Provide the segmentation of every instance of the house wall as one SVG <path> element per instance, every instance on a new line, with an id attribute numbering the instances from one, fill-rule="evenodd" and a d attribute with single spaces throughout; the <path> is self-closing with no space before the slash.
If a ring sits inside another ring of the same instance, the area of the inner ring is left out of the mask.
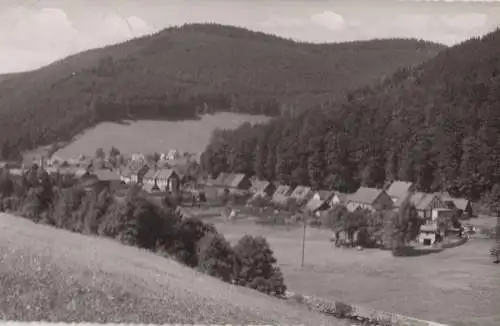
<path id="1" fill-rule="evenodd" d="M 424 240 L 429 239 L 432 245 L 433 244 L 436 242 L 436 233 L 434 232 L 421 232 L 418 237 L 418 243 L 423 244 L 424 244 Z"/>
<path id="2" fill-rule="evenodd" d="M 360 209 L 366 209 L 370 211 L 375 211 L 375 208 L 371 205 L 369 204 L 352 201 L 348 201 L 347 205 L 346 206 L 348 210 L 348 211 L 352 212 L 359 208 Z"/>

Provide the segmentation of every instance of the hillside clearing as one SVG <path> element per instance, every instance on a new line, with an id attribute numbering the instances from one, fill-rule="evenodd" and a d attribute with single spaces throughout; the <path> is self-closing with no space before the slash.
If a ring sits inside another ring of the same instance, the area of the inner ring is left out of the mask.
<path id="1" fill-rule="evenodd" d="M 320 325 L 343 325 L 343 323 L 309 311 L 304 308 L 278 300 L 248 289 L 235 287 L 206 276 L 170 260 L 135 248 L 124 246 L 114 241 L 85 236 L 36 224 L 24 219 L 0 213 L 0 287 L 2 291 L 0 298 L 0 311 L 10 320 L 27 321 L 78 322 L 179 323 L 278 323 Z"/>
<path id="2" fill-rule="evenodd" d="M 341 300 L 345 302 L 428 320 L 432 320 L 459 326 L 494 326 L 500 324 L 500 315 L 498 311 L 500 275 L 497 265 L 493 264 L 488 252 L 493 242 L 485 240 L 472 240 L 464 245 L 427 256 L 398 258 L 392 256 L 390 252 L 374 250 L 335 249 L 328 240 L 330 231 L 307 228 L 307 237 L 304 268 L 300 269 L 302 244 L 302 228 L 290 226 L 273 227 L 256 225 L 247 221 L 225 223 L 215 218 L 210 220 L 229 241 L 235 241 L 244 234 L 259 235 L 266 237 L 274 252 L 285 276 L 285 280 L 290 291 L 327 298 Z"/>
<path id="3" fill-rule="evenodd" d="M 147 120 L 131 121 L 123 124 L 113 123 L 102 123 L 97 126 L 86 131 L 73 142 L 64 148 L 58 151 L 55 155 L 65 158 L 76 156 L 81 154 L 88 155 L 94 155 L 96 149 L 100 147 L 108 149 L 115 145 L 122 153 L 142 152 L 144 153 L 165 152 L 171 149 L 176 149 L 182 152 L 186 151 L 196 153 L 204 151 L 214 130 L 218 128 L 223 129 L 234 129 L 246 122 L 253 123 L 262 123 L 268 121 L 269 117 L 258 115 L 227 113 L 217 113 L 212 115 L 202 115 L 200 120 L 168 121 L 162 120 L 157 121 Z"/>

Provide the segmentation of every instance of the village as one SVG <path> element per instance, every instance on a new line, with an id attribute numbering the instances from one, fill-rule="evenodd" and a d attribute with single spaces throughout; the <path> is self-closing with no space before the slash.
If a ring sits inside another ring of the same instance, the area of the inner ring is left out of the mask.
<path id="1" fill-rule="evenodd" d="M 109 155 L 97 155 L 93 157 L 82 156 L 65 160 L 54 155 L 50 158 L 41 156 L 27 158 L 21 163 L 3 162 L 3 166 L 8 168 L 12 177 L 21 176 L 29 168 L 35 165 L 53 175 L 70 176 L 77 179 L 83 189 L 100 191 L 107 188 L 113 191 L 115 197 L 124 196 L 129 185 L 138 185 L 149 198 L 160 203 L 165 197 L 176 198 L 177 203 L 188 216 L 203 215 L 203 211 L 214 207 L 225 208 L 216 212 L 234 219 L 239 212 L 244 212 L 248 215 L 259 215 L 267 224 L 282 216 L 282 224 L 306 220 L 309 225 L 320 225 L 322 220 L 336 207 L 345 207 L 347 213 L 352 213 L 362 211 L 369 215 L 390 211 L 397 212 L 407 197 L 414 208 L 419 220 L 418 236 L 414 240 L 415 244 L 424 247 L 436 247 L 445 239 L 454 241 L 463 237 L 467 232 L 459 221 L 471 219 L 474 215 L 471 202 L 463 198 L 454 198 L 445 192 L 435 193 L 426 193 L 415 191 L 413 183 L 395 180 L 381 189 L 361 187 L 354 193 L 344 193 L 333 190 L 319 189 L 315 190 L 308 186 L 298 185 L 294 187 L 276 183 L 239 173 L 220 173 L 215 179 L 203 173 L 194 155 L 173 150 L 160 154 L 149 154 L 135 153 L 128 156 L 116 153 L 111 149 Z M 337 245 L 348 246 L 367 246 L 367 241 L 358 241 L 359 224 L 348 232 L 345 226 L 339 228 L 329 226 L 334 230 L 332 239 Z M 378 232 L 373 232 L 371 243 L 384 247 L 380 226 Z M 471 226 L 468 231 L 473 231 Z"/>

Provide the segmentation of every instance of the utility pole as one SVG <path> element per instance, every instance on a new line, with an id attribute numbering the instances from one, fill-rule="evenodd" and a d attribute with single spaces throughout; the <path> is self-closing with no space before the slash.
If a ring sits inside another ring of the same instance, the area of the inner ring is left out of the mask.
<path id="1" fill-rule="evenodd" d="M 307 216 L 305 213 L 303 216 L 303 231 L 302 248 L 301 266 L 302 269 L 304 266 L 305 248 L 306 232 L 307 220 Z"/>

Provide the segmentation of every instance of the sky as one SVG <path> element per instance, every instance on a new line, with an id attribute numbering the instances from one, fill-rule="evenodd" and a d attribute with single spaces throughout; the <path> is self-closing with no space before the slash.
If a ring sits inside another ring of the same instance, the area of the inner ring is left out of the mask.
<path id="1" fill-rule="evenodd" d="M 474 36 L 480 36 L 500 26 L 500 0 L 479 1 L 475 0 L 320 0 L 297 1 L 293 0 L 133 0 L 0 0 L 0 73 L 16 72 L 35 69 L 80 51 L 115 43 L 153 33 L 169 26 L 195 22 L 213 22 L 244 27 L 302 41 L 315 42 L 339 42 L 379 38 L 410 37 L 434 41 L 448 45 L 453 45 Z"/>

